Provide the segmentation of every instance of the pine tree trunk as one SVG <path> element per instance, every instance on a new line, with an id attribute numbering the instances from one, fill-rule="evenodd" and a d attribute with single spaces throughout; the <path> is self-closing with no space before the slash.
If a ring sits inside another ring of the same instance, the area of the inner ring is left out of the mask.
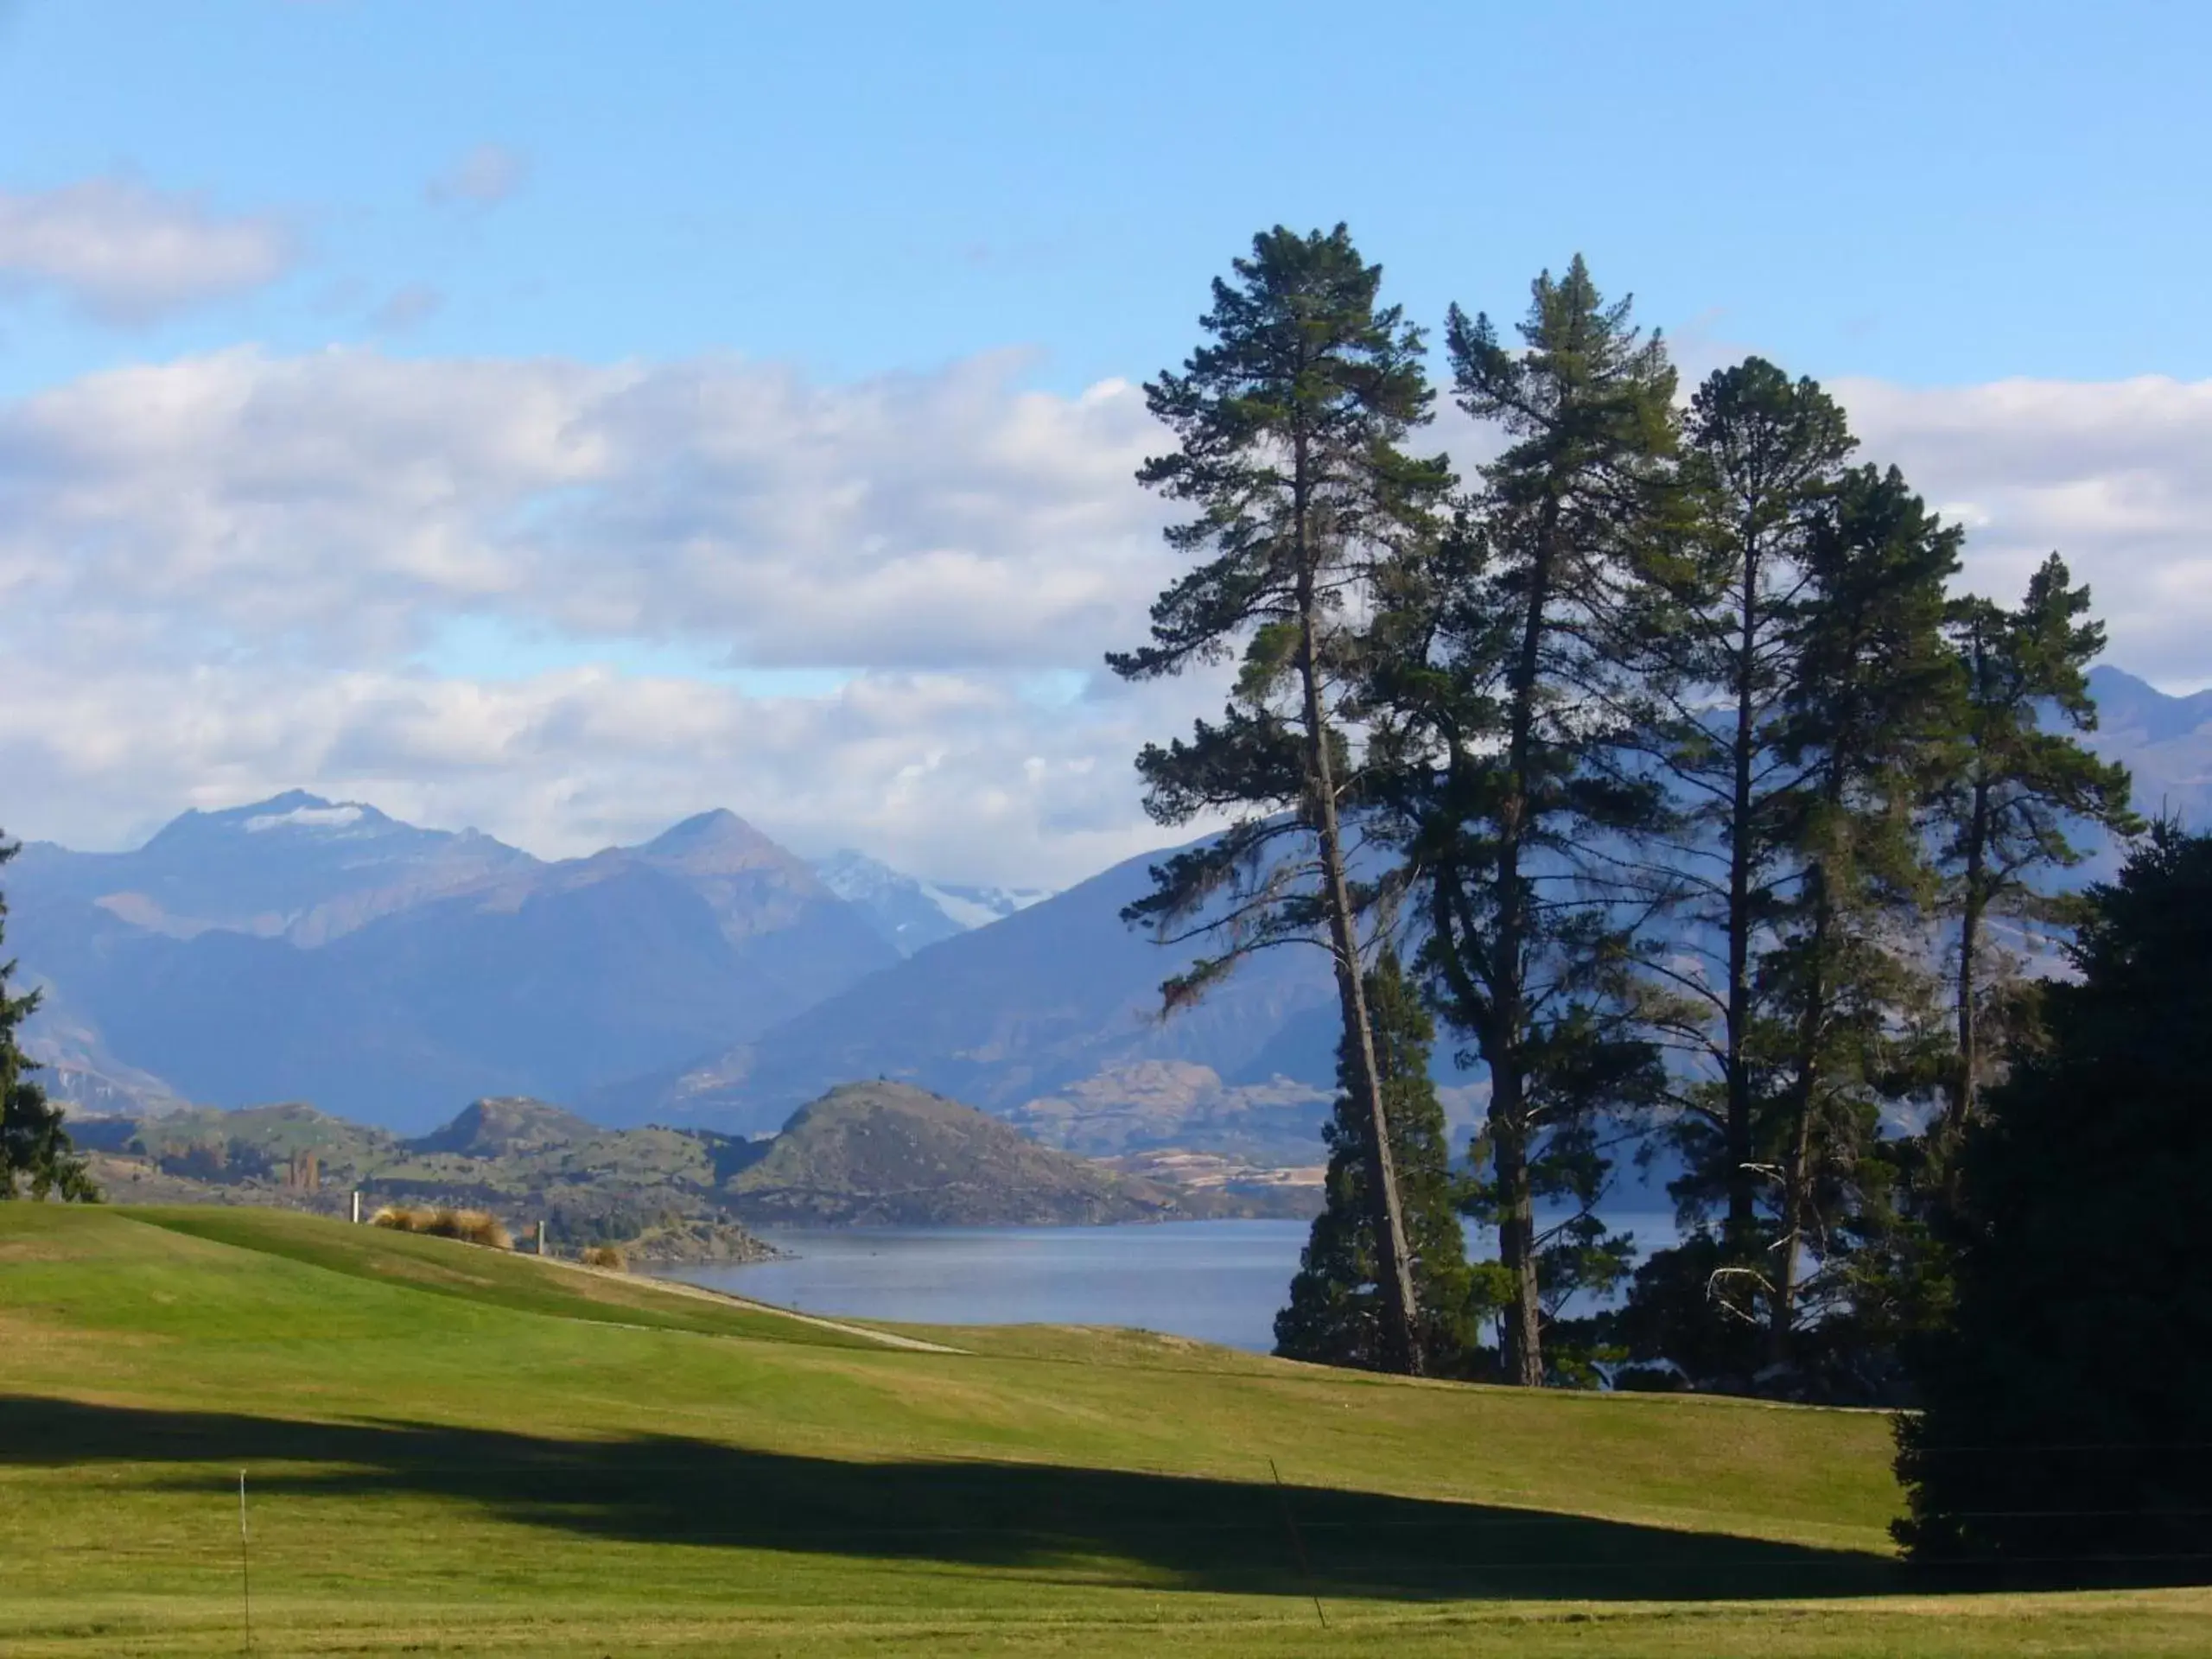
<path id="1" fill-rule="evenodd" d="M 1756 539 L 1747 537 L 1736 673 L 1736 730 L 1732 784 L 1729 908 L 1727 918 L 1728 975 L 1725 1063 L 1727 1214 L 1725 1236 L 1732 1255 L 1747 1255 L 1754 1243 L 1757 1227 L 1751 1091 L 1747 1052 L 1751 1018 L 1751 880 L 1753 849 L 1752 827 L 1757 630 L 1758 551 Z"/>
<path id="2" fill-rule="evenodd" d="M 1500 1257 L 1510 1278 L 1503 1355 L 1509 1380 L 1529 1387 L 1542 1382 L 1540 1295 L 1528 1166 L 1531 1126 L 1528 1120 L 1521 1050 L 1526 1013 L 1523 979 L 1527 925 L 1521 861 L 1529 799 L 1535 695 L 1557 532 L 1557 505 L 1550 502 L 1545 509 L 1516 664 L 1511 677 L 1506 800 L 1502 803 L 1495 907 L 1498 928 L 1491 976 L 1494 1035 L 1488 1058 L 1492 1085 L 1490 1111 L 1500 1201 Z"/>
<path id="3" fill-rule="evenodd" d="M 1493 1066 L 1491 1116 L 1494 1171 L 1499 1198 L 1499 1258 L 1510 1280 L 1510 1300 L 1502 1318 L 1501 1360 L 1506 1381 L 1524 1386 L 1539 1387 L 1543 1382 L 1538 1281 L 1527 1129 L 1521 1101 L 1521 1078 L 1509 1067 L 1502 1090 L 1498 1069 Z"/>
<path id="4" fill-rule="evenodd" d="M 1831 912 L 1824 869 L 1816 865 L 1814 871 L 1815 916 L 1811 943 L 1811 964 L 1800 1022 L 1796 1077 L 1792 1092 L 1793 1120 L 1782 1170 L 1781 1231 L 1771 1281 L 1774 1287 L 1770 1310 L 1769 1359 L 1777 1366 L 1789 1363 L 1796 1321 L 1802 1234 L 1806 1222 L 1812 1124 L 1820 1079 L 1820 1052 L 1825 1032 L 1827 998 L 1826 952 L 1831 931 Z"/>
<path id="5" fill-rule="evenodd" d="M 1298 586 L 1300 646 L 1306 766 L 1312 797 L 1312 815 L 1321 861 L 1324 898 L 1351 1075 L 1351 1092 L 1366 1123 L 1366 1159 L 1383 1317 L 1385 1362 L 1403 1374 L 1420 1375 L 1422 1357 L 1417 1336 L 1418 1307 L 1395 1166 L 1395 1155 L 1366 1001 L 1357 928 L 1344 860 L 1315 640 L 1315 601 L 1307 543 L 1304 445 L 1298 444 L 1297 518 L 1301 563 Z"/>
<path id="6" fill-rule="evenodd" d="M 1975 1107 L 1980 1065 L 1977 991 L 1982 926 L 1988 899 L 1985 890 L 1988 811 L 1988 785 L 1977 779 L 1968 826 L 1959 963 L 1955 993 L 1958 1052 L 1957 1072 L 1952 1082 L 1945 1125 L 1946 1151 L 1955 1150 Z"/>

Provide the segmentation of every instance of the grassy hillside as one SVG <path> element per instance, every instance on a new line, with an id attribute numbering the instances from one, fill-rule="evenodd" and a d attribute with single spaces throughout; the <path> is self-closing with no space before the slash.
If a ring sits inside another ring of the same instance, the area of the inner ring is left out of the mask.
<path id="1" fill-rule="evenodd" d="M 1510 1644 L 1517 1654 L 2196 1652 L 2212 1603 L 2200 1594 L 2039 1599 L 1901 1597 L 1882 1529 L 1895 1506 L 1880 1417 L 1713 1400 L 1536 1395 L 1350 1376 L 1130 1333 L 1036 1329 L 923 1332 L 954 1351 L 926 1351 L 643 1282 L 271 1211 L 79 1210 L 8 1204 L 0 1215 L 0 1649 L 11 1656 L 231 1654 L 242 1642 L 237 1478 L 248 1474 L 255 1651 L 263 1655 L 424 1652 L 543 1656 L 1014 1652 L 1273 1654 L 1372 1649 L 1442 1655 Z"/>
<path id="2" fill-rule="evenodd" d="M 477 1101 L 432 1135 L 411 1141 L 295 1103 L 232 1110 L 200 1108 L 131 1122 L 88 1125 L 93 1147 L 126 1156 L 100 1171 L 114 1197 L 169 1202 L 169 1192 L 148 1174 L 200 1183 L 198 1189 L 173 1189 L 180 1203 L 199 1198 L 342 1214 L 349 1189 L 361 1189 L 372 1200 L 454 1202 L 493 1210 L 520 1236 L 543 1217 L 558 1248 L 616 1241 L 691 1244 L 640 1255 L 694 1255 L 707 1244 L 716 1259 L 747 1260 L 767 1252 L 734 1223 L 717 1186 L 729 1167 L 756 1154 L 725 1137 L 658 1129 L 609 1132 L 557 1107 L 519 1096 Z M 309 1152 L 318 1160 L 319 1189 L 303 1192 L 293 1182 L 296 1156 Z M 695 1224 L 680 1236 L 668 1223 Z"/>

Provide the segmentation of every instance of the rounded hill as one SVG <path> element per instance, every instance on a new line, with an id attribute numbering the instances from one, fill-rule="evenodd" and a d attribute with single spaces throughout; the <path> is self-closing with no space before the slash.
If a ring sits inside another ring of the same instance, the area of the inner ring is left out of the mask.
<path id="1" fill-rule="evenodd" d="M 1188 1213 L 1178 1193 L 1040 1145 L 983 1112 L 911 1085 L 880 1081 L 842 1085 L 798 1110 L 760 1160 L 736 1175 L 728 1185 L 733 1205 L 749 1222 L 794 1224 L 1071 1224 L 1167 1218 Z"/>

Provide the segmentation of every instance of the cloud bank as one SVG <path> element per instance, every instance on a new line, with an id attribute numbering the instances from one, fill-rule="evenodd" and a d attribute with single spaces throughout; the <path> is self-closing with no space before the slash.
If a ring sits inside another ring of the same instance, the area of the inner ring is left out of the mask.
<path id="1" fill-rule="evenodd" d="M 0 713 L 0 824 L 84 845 L 118 845 L 185 804 L 224 805 L 297 783 L 438 824 L 473 823 L 542 852 L 574 852 L 654 832 L 683 812 L 727 804 L 808 851 L 846 842 L 938 878 L 1061 884 L 1167 837 L 1141 814 L 1130 756 L 1218 700 L 1213 683 L 1123 688 L 1096 672 L 1101 652 L 1139 639 L 1151 599 L 1176 568 L 1157 536 L 1165 512 L 1131 481 L 1138 460 L 1163 444 L 1134 386 L 1109 381 L 1073 397 L 1025 389 L 1019 355 L 984 356 L 935 372 L 822 385 L 778 365 L 729 359 L 600 367 L 558 360 L 398 359 L 361 349 L 281 358 L 244 348 L 92 376 L 0 407 L 0 641 L 12 668 Z M 1916 391 L 1866 382 L 1840 385 L 1872 460 L 1898 461 L 1925 495 L 1971 524 L 1969 581 L 2007 598 L 2052 546 L 2094 585 L 2120 664 L 2176 687 L 2211 681 L 2212 575 L 2196 527 L 2212 522 L 2212 385 L 2141 382 Z"/>

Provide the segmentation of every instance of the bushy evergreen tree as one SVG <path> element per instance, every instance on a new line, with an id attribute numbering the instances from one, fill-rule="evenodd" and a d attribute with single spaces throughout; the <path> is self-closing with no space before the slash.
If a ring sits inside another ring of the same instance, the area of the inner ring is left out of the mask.
<path id="1" fill-rule="evenodd" d="M 1924 1410 L 1901 1422 L 1899 1468 L 1912 1511 L 1897 1530 L 1917 1563 L 1982 1562 L 2037 1580 L 2196 1577 L 2212 1554 L 2212 1514 L 2203 1497 L 2212 1466 L 2212 839 L 2161 825 L 2136 849 L 2113 885 L 2095 888 L 2070 956 L 2080 977 L 2044 988 L 2043 1039 L 2016 1052 L 2009 1076 L 1991 1088 L 1960 1149 L 1955 1299 L 1948 1326 L 1910 1350 Z"/>
<path id="2" fill-rule="evenodd" d="M 0 961 L 0 1199 L 16 1198 L 25 1189 L 35 1199 L 57 1195 L 66 1199 L 94 1200 L 99 1196 L 80 1159 L 75 1155 L 60 1113 L 29 1075 L 36 1066 L 22 1053 L 18 1039 L 19 1026 L 37 1007 L 37 992 L 12 996 L 8 987 L 16 964 Z M 0 866 L 14 857 L 20 848 L 0 838 Z M 5 901 L 0 897 L 0 944 L 4 944 Z"/>
<path id="3" fill-rule="evenodd" d="M 1457 1213 L 1448 1133 L 1429 1070 L 1433 1025 L 1394 957 L 1386 956 L 1367 978 L 1367 1001 L 1385 1099 L 1419 1315 L 1417 1331 L 1423 1370 L 1432 1375 L 1465 1375 L 1473 1363 L 1474 1322 L 1471 1277 Z M 1352 1069 L 1340 1044 L 1338 1100 L 1324 1134 L 1329 1150 L 1325 1209 L 1315 1219 L 1287 1306 L 1275 1319 L 1276 1351 L 1287 1358 L 1372 1370 L 1390 1370 L 1372 1205 L 1368 1196 L 1370 1120 L 1351 1093 Z"/>

